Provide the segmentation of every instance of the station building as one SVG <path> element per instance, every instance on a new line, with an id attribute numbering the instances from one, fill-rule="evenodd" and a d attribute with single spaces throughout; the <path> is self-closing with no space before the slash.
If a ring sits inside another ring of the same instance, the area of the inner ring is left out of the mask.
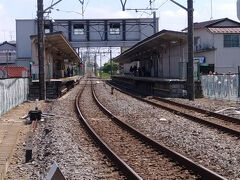
<path id="1" fill-rule="evenodd" d="M 120 47 L 124 49 L 128 48 L 139 42 L 152 35 L 158 31 L 158 17 L 154 21 L 153 18 L 139 18 L 135 19 L 70 19 L 58 19 L 53 21 L 51 20 L 45 20 L 44 30 L 46 34 L 52 33 L 61 32 L 67 41 L 78 54 L 79 52 L 79 48 L 84 47 Z M 32 48 L 34 45 L 31 44 L 35 41 L 31 41 L 30 36 L 37 35 L 37 20 L 33 19 L 21 19 L 16 21 L 16 37 L 17 45 L 16 43 L 17 55 L 17 62 L 19 65 L 27 67 L 29 70 L 33 55 Z"/>
<path id="2" fill-rule="evenodd" d="M 114 61 L 119 63 L 122 68 L 121 75 L 113 76 L 113 80 L 133 86 L 138 89 L 150 94 L 170 96 L 177 97 L 182 96 L 185 92 L 186 87 L 187 67 L 187 34 L 183 32 L 171 31 L 167 30 L 163 30 L 150 37 L 138 43 L 114 59 Z"/>
<path id="3" fill-rule="evenodd" d="M 123 49 L 127 49 L 140 41 L 152 35 L 158 31 L 158 19 L 148 18 L 138 18 L 136 19 L 71 19 L 45 20 L 44 28 L 45 60 L 44 58 L 45 70 L 45 75 L 47 82 L 47 97 L 51 97 L 55 98 L 62 94 L 65 89 L 71 87 L 75 82 L 78 77 L 63 78 L 67 76 L 73 76 L 72 69 L 83 60 L 79 57 L 79 52 L 80 48 L 103 47 L 120 47 Z M 16 64 L 19 66 L 23 66 L 30 70 L 33 80 L 30 89 L 30 98 L 38 97 L 39 88 L 38 83 L 39 65 L 38 67 L 37 36 L 37 19 L 29 19 L 23 20 L 16 20 L 16 39 L 17 43 L 16 45 L 17 55 Z"/>
<path id="4" fill-rule="evenodd" d="M 141 89 L 147 93 L 164 96 L 181 97 L 186 95 L 187 83 L 186 84 L 187 74 L 187 65 L 188 61 L 187 46 L 187 28 L 184 31 L 180 32 L 175 31 L 163 30 L 144 40 L 135 45 L 114 59 L 117 63 L 118 61 L 122 67 L 120 76 L 113 76 L 113 80 L 128 84 L 133 86 L 137 89 Z M 240 27 L 240 23 L 226 18 L 222 19 L 214 20 L 194 24 L 194 78 L 196 82 L 196 92 L 197 96 L 201 96 L 200 79 L 200 74 L 208 74 L 210 71 L 220 73 L 238 73 L 238 67 L 240 67 L 240 48 L 239 43 Z"/>

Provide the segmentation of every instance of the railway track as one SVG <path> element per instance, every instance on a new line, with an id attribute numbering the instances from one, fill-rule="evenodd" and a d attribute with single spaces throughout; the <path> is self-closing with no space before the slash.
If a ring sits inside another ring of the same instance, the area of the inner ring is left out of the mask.
<path id="1" fill-rule="evenodd" d="M 104 150 L 107 154 L 115 163 L 128 179 L 202 179 L 226 179 L 202 166 L 195 163 L 191 160 L 170 149 L 139 132 L 128 124 L 123 122 L 116 117 L 101 104 L 97 98 L 91 85 L 86 85 L 82 92 L 80 92 L 76 99 L 76 106 L 79 116 L 93 138 Z"/>
<path id="2" fill-rule="evenodd" d="M 107 82 L 107 84 L 116 89 L 135 98 L 152 105 L 166 110 L 168 111 L 184 117 L 188 119 L 199 123 L 204 124 L 213 128 L 216 128 L 220 130 L 235 136 L 239 137 L 240 135 L 240 120 L 236 118 L 220 114 L 206 110 L 187 105 L 179 103 L 169 100 L 158 97 L 151 97 L 145 98 L 141 97 L 141 94 L 136 94 L 136 92 L 131 89 L 121 86 L 120 85 Z M 121 90 L 124 89 L 126 90 Z"/>

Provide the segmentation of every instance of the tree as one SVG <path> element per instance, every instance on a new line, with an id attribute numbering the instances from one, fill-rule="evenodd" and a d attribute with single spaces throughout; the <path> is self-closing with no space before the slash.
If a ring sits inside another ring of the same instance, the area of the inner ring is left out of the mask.
<path id="1" fill-rule="evenodd" d="M 106 73 L 110 74 L 111 72 L 111 64 L 112 63 L 108 62 L 107 63 L 106 62 L 102 68 L 102 70 L 105 74 Z M 112 66 L 113 74 L 117 74 L 116 73 L 118 69 L 119 64 L 114 62 L 113 61 Z"/>

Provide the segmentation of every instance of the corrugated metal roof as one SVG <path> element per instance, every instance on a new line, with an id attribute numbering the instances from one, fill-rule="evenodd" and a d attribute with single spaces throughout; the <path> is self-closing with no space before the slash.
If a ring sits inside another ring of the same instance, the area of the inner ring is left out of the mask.
<path id="1" fill-rule="evenodd" d="M 225 34 L 234 33 L 240 33 L 240 27 L 228 27 L 224 28 L 208 28 L 210 32 L 218 34 L 217 33 Z"/>
<path id="2" fill-rule="evenodd" d="M 24 67 L 12 66 L 6 67 L 8 66 L 0 66 L 0 71 L 8 72 L 8 77 L 13 78 L 28 77 L 29 77 L 29 73 L 28 69 Z"/>
<path id="3" fill-rule="evenodd" d="M 51 33 L 45 34 L 45 37 L 46 45 L 50 44 L 51 46 L 56 48 L 60 51 L 61 51 L 67 55 L 68 55 L 69 60 L 74 60 L 76 62 L 80 62 L 81 60 L 81 59 L 73 48 L 68 40 L 67 40 L 62 32 L 53 32 L 55 33 Z M 37 37 L 38 36 L 34 35 L 29 37 L 31 37 L 31 39 L 35 39 L 36 44 L 37 42 Z"/>

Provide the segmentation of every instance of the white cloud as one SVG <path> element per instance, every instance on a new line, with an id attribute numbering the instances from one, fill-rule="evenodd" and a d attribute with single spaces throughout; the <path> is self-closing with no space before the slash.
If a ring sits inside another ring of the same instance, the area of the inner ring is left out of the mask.
<path id="1" fill-rule="evenodd" d="M 110 7 L 99 8 L 89 7 L 86 12 L 86 14 L 85 12 L 86 17 L 91 18 L 97 18 L 95 17 L 100 18 L 131 18 L 132 16 L 129 12 L 125 11 L 120 11 L 122 10 L 117 11 L 113 11 Z"/>
<path id="2" fill-rule="evenodd" d="M 237 14 L 236 3 L 230 3 L 224 2 L 226 3 L 221 3 L 221 4 L 219 3 L 213 4 L 213 14 L 214 18 L 221 18 L 226 17 L 231 18 L 235 20 L 237 20 Z"/>
<path id="3" fill-rule="evenodd" d="M 0 5 L 0 15 L 6 14 L 4 13 L 6 12 L 4 7 L 1 3 Z"/>
<path id="4" fill-rule="evenodd" d="M 185 26 L 186 28 L 187 22 L 187 12 L 185 10 L 181 9 L 180 9 L 176 11 L 172 11 L 168 10 L 160 12 L 159 23 L 159 27 L 160 31 L 161 29 L 178 30 L 182 30 Z"/>

